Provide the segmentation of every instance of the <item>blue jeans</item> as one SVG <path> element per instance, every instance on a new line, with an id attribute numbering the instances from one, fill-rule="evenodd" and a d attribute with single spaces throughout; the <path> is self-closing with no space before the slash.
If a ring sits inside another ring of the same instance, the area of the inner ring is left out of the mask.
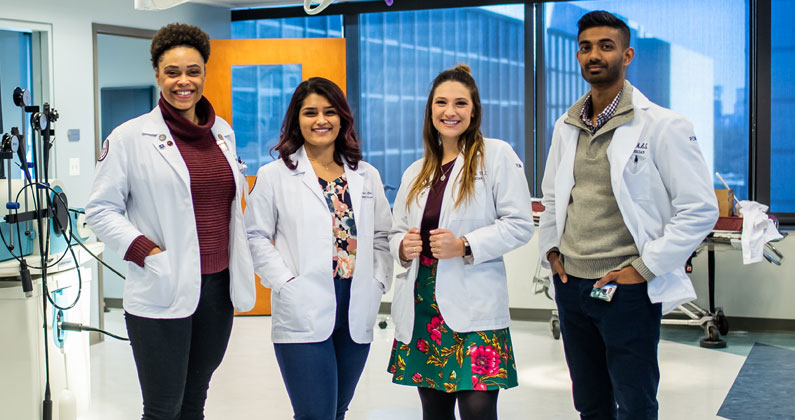
<path id="1" fill-rule="evenodd" d="M 177 319 L 158 319 L 139 317 L 125 312 L 126 325 L 137 369 L 143 400 L 143 420 L 198 420 L 204 418 L 204 407 L 211 378 L 224 356 L 233 325 L 233 308 L 230 296 L 229 269 L 216 273 L 202 275 L 200 298 L 196 311 L 190 317 Z"/>
<path id="2" fill-rule="evenodd" d="M 274 343 L 277 361 L 293 408 L 295 420 L 343 420 L 368 356 L 370 344 L 358 344 L 353 341 L 349 331 L 348 316 L 351 280 L 334 279 L 337 305 L 336 320 L 332 335 L 324 341 L 315 343 Z"/>
<path id="3" fill-rule="evenodd" d="M 658 416 L 658 403 L 656 397 L 660 377 L 657 356 L 657 349 L 660 336 L 661 304 L 651 304 L 647 294 L 647 284 L 619 285 L 610 303 L 589 296 L 593 285 L 599 279 L 581 279 L 568 274 L 568 282 L 564 284 L 554 275 L 555 297 L 558 308 L 565 354 L 573 385 L 574 406 L 580 413 L 582 419 L 656 420 Z"/>

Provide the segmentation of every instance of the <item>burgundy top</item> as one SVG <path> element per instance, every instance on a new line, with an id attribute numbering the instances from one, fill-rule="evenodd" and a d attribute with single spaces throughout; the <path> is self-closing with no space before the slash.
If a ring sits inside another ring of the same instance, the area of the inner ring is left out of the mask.
<path id="1" fill-rule="evenodd" d="M 430 258 L 434 258 L 431 252 L 430 245 L 430 230 L 438 228 L 443 198 L 446 185 L 451 176 L 450 174 L 455 163 L 455 159 L 442 166 L 442 174 L 445 174 L 445 180 L 439 179 L 432 183 L 425 206 L 420 231 L 422 243 L 422 248 L 421 255 Z"/>
<path id="2" fill-rule="evenodd" d="M 187 119 L 161 97 L 158 104 L 164 119 L 189 172 L 190 186 L 198 235 L 202 274 L 218 273 L 229 266 L 229 251 L 231 210 L 236 188 L 233 172 L 211 131 L 216 119 L 214 108 L 204 96 L 196 105 L 196 114 L 199 119 L 198 126 Z M 157 245 L 142 235 L 135 239 L 126 253 L 125 259 L 144 267 L 144 257 Z"/>

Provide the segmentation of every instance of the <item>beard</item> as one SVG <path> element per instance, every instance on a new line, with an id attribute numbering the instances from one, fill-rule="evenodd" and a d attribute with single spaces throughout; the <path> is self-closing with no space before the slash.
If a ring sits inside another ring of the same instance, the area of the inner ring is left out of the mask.
<path id="1" fill-rule="evenodd" d="M 581 65 L 581 73 L 584 79 L 591 85 L 606 86 L 616 83 L 621 77 L 621 72 L 622 68 L 620 59 L 612 63 L 606 61 L 599 63 L 588 62 L 585 66 Z M 587 69 L 587 65 L 599 64 L 602 68 L 602 71 L 597 74 L 591 74 Z"/>

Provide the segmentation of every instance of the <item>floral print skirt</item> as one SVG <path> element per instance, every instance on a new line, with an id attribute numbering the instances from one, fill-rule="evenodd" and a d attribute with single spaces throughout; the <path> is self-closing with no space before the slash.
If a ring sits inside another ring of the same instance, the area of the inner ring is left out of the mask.
<path id="1" fill-rule="evenodd" d="M 421 261 L 415 286 L 415 318 L 411 343 L 394 342 L 388 369 L 393 376 L 393 383 L 436 389 L 447 392 L 453 392 L 467 390 L 493 390 L 517 386 L 517 375 L 509 329 L 460 333 L 454 331 L 447 326 L 439 311 L 435 296 L 435 284 L 437 260 L 420 257 Z"/>

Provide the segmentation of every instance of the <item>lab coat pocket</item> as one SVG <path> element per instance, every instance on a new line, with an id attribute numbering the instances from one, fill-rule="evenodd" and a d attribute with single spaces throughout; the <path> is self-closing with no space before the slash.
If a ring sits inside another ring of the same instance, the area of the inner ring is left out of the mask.
<path id="1" fill-rule="evenodd" d="M 374 233 L 374 203 L 373 194 L 366 191 L 362 198 L 358 214 L 353 214 L 357 230 L 357 235 L 360 236 L 372 237 Z"/>
<path id="2" fill-rule="evenodd" d="M 131 271 L 137 274 L 135 281 L 137 283 L 134 288 L 134 296 L 143 303 L 164 307 L 169 307 L 174 301 L 176 297 L 176 285 L 172 273 L 168 250 L 156 254 L 147 256 L 144 261 L 144 268 L 141 268 L 135 264 L 130 263 Z"/>
<path id="3" fill-rule="evenodd" d="M 376 285 L 377 290 L 379 295 L 382 295 L 386 293 L 386 288 L 382 282 L 376 278 L 374 276 L 373 280 Z"/>
<path id="4" fill-rule="evenodd" d="M 625 168 L 623 176 L 625 185 L 634 201 L 642 201 L 649 202 L 651 196 L 650 192 L 652 168 L 652 163 L 648 158 L 643 158 L 636 161 L 631 161 Z"/>
<path id="5" fill-rule="evenodd" d="M 285 284 L 280 288 L 278 293 L 271 293 L 273 327 L 282 331 L 289 332 L 304 332 L 308 330 L 307 319 L 307 312 L 299 307 L 300 303 L 300 291 L 302 279 L 299 276 Z"/>
<path id="6" fill-rule="evenodd" d="M 405 282 L 407 278 L 408 274 L 408 271 L 403 271 L 395 276 L 395 283 L 401 282 Z"/>
<path id="7" fill-rule="evenodd" d="M 382 298 L 385 289 L 382 283 L 378 279 L 374 278 L 373 279 L 374 286 L 370 288 L 371 298 L 370 302 L 371 306 L 370 312 L 367 314 L 368 316 L 367 322 L 364 324 L 370 328 L 375 324 L 375 319 L 379 313 L 381 304 Z"/>
<path id="8" fill-rule="evenodd" d="M 407 280 L 408 271 L 405 271 L 396 275 L 393 285 L 394 290 L 393 301 L 391 307 L 391 314 L 396 324 L 407 323 L 409 314 L 406 310 L 408 308 L 413 309 L 413 297 L 412 293 L 414 289 L 414 285 Z M 408 299 L 411 303 L 406 302 Z"/>

